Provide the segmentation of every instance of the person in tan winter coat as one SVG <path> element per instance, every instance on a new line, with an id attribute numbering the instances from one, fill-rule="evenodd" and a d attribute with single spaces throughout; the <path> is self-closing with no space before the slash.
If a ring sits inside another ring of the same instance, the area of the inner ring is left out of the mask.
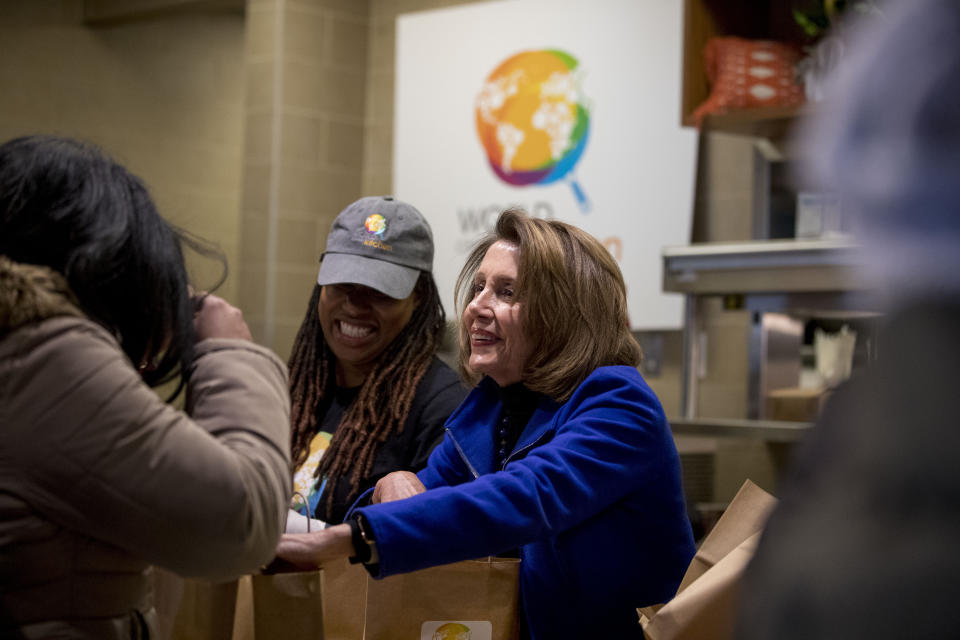
<path id="1" fill-rule="evenodd" d="M 283 528 L 291 482 L 289 470 L 289 407 L 286 366 L 270 351 L 253 343 L 240 312 L 212 294 L 194 302 L 189 296 L 181 244 L 193 241 L 160 218 L 142 182 L 96 148 L 69 139 L 35 136 L 0 144 L 0 638 L 148 638 L 156 635 L 148 569 L 151 564 L 185 575 L 228 580 L 270 561 Z M 187 393 L 184 412 L 162 401 L 151 387 L 178 377 Z"/>

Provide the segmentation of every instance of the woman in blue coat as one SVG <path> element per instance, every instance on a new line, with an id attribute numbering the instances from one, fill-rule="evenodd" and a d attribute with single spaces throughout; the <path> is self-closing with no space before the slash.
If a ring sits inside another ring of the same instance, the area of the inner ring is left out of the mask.
<path id="1" fill-rule="evenodd" d="M 315 566 L 334 557 L 349 556 L 365 563 L 375 577 L 381 577 L 470 558 L 515 552 L 521 557 L 521 634 L 536 639 L 642 637 L 635 609 L 671 599 L 695 550 L 685 508 L 677 453 L 660 403 L 637 371 L 642 352 L 629 331 L 624 281 L 616 263 L 595 237 L 559 221 L 530 218 L 516 209 L 502 213 L 494 231 L 474 249 L 458 279 L 457 294 L 460 310 L 461 373 L 477 386 L 447 421 L 445 438 L 419 474 L 398 472 L 381 479 L 365 506 L 355 508 L 345 524 L 309 534 L 284 535 L 277 557 L 300 566 Z"/>

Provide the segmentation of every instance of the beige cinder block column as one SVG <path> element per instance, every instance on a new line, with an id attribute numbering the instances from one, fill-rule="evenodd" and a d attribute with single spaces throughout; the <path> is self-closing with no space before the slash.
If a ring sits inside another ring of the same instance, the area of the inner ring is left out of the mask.
<path id="1" fill-rule="evenodd" d="M 363 154 L 368 8 L 367 0 L 249 0 L 247 7 L 246 76 L 247 85 L 240 258 L 240 302 L 256 340 L 274 349 L 285 359 L 304 313 L 331 221 L 345 205 L 361 196 L 361 168 Z"/>

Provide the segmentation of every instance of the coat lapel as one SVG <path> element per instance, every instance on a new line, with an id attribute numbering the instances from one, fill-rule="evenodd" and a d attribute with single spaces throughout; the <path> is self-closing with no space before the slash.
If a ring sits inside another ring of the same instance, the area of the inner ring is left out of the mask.
<path id="1" fill-rule="evenodd" d="M 447 427 L 458 446 L 460 452 L 477 473 L 482 475 L 493 471 L 494 457 L 493 429 L 499 414 L 500 406 L 496 387 L 490 379 L 484 377 L 468 399 L 469 404 L 458 410 L 456 419 L 448 423 Z"/>
<path id="2" fill-rule="evenodd" d="M 552 439 L 555 428 L 555 418 L 560 405 L 549 398 L 544 397 L 521 434 L 513 451 L 508 457 L 508 461 L 526 455 L 528 449 L 538 446 Z"/>
<path id="3" fill-rule="evenodd" d="M 494 431 L 502 408 L 497 388 L 492 380 L 485 378 L 478 384 L 473 401 L 461 411 L 455 420 L 447 424 L 461 454 L 473 469 L 481 475 L 499 470 L 495 465 Z M 549 441 L 555 428 L 555 418 L 560 405 L 548 398 L 543 398 L 521 435 L 508 460 L 524 456 L 529 449 Z"/>

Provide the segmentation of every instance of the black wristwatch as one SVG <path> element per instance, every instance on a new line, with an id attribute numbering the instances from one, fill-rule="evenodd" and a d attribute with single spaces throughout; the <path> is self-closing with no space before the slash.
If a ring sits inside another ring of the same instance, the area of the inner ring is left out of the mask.
<path id="1" fill-rule="evenodd" d="M 349 558 L 350 563 L 354 564 L 358 563 L 362 563 L 366 565 L 374 565 L 378 563 L 379 559 L 377 551 L 376 542 L 373 536 L 368 522 L 362 513 L 356 513 L 348 522 L 351 529 L 351 537 L 355 552 L 355 555 Z"/>

